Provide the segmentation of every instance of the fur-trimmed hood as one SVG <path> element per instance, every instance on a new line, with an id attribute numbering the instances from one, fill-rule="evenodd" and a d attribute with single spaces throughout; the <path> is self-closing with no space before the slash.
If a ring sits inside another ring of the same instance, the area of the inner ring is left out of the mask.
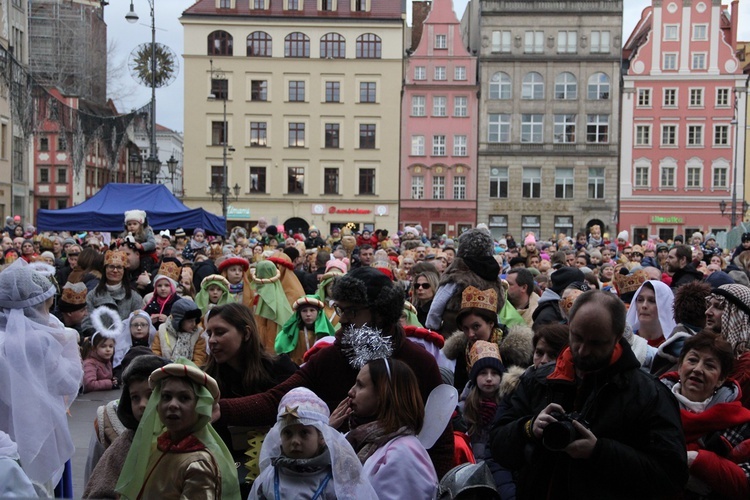
<path id="1" fill-rule="evenodd" d="M 503 375 L 500 384 L 499 391 L 500 397 L 504 397 L 514 392 L 519 384 L 521 377 L 525 372 L 524 368 L 517 366 L 511 366 Z"/>
<path id="2" fill-rule="evenodd" d="M 508 333 L 504 335 L 499 345 L 500 352 L 504 366 L 509 370 L 512 366 L 517 366 L 521 367 L 522 371 L 531 364 L 533 355 L 533 346 L 532 342 L 533 332 L 531 328 L 525 325 L 516 325 L 509 328 Z M 462 331 L 456 331 L 446 339 L 442 350 L 444 355 L 451 360 L 455 360 L 465 355 L 468 344 L 468 340 Z"/>

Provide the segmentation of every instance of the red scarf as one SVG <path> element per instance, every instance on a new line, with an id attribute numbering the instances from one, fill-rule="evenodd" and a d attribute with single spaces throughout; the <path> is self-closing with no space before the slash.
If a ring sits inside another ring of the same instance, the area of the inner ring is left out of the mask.
<path id="1" fill-rule="evenodd" d="M 176 443 L 171 440 L 168 431 L 157 437 L 157 448 L 161 451 L 167 453 L 183 453 L 197 451 L 201 451 L 206 449 L 205 445 L 196 437 L 192 433 L 180 441 Z"/>
<path id="2" fill-rule="evenodd" d="M 576 378 L 575 366 L 573 360 L 572 351 L 568 345 L 559 355 L 556 363 L 555 370 L 546 378 L 549 380 L 560 380 L 574 382 Z M 611 366 L 619 360 L 622 354 L 623 350 L 622 346 L 618 343 L 617 343 L 610 359 L 609 366 Z"/>
<path id="3" fill-rule="evenodd" d="M 687 443 L 692 443 L 709 433 L 728 429 L 745 423 L 750 422 L 750 410 L 743 407 L 739 399 L 729 403 L 719 403 L 700 413 L 695 413 L 682 409 L 680 410 L 685 437 Z"/>

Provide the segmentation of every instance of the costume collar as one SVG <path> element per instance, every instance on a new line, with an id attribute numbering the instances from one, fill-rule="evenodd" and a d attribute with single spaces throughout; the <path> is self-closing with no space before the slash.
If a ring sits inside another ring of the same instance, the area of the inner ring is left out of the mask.
<path id="1" fill-rule="evenodd" d="M 206 450 L 206 448 L 200 440 L 192 434 L 189 435 L 176 443 L 171 440 L 168 432 L 165 432 L 157 438 L 157 447 L 161 452 L 179 453 L 183 453 Z"/>

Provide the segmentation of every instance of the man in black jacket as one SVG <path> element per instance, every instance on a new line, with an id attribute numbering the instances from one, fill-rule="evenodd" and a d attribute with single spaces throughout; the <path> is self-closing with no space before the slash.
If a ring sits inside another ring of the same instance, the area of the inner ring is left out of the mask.
<path id="1" fill-rule="evenodd" d="M 667 497 L 679 494 L 688 478 L 687 455 L 677 402 L 668 389 L 654 378 L 640 369 L 640 365 L 623 336 L 626 312 L 623 303 L 612 293 L 590 290 L 578 297 L 570 312 L 570 346 L 561 353 L 556 364 L 549 363 L 525 374 L 516 391 L 502 403 L 491 436 L 492 455 L 499 464 L 518 473 L 518 498 L 625 499 Z M 577 412 L 576 421 L 570 422 L 570 439 L 553 452 L 552 433 L 570 412 Z"/>
<path id="2" fill-rule="evenodd" d="M 666 262 L 666 270 L 672 274 L 672 281 L 670 286 L 673 290 L 684 284 L 689 282 L 703 279 L 703 274 L 697 270 L 695 266 L 692 262 L 692 251 L 690 247 L 686 245 L 675 245 L 669 252 Z"/>

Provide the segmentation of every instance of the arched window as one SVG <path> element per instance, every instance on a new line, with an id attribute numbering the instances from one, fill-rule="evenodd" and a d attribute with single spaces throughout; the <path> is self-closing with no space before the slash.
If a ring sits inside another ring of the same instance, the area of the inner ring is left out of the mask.
<path id="1" fill-rule="evenodd" d="M 366 33 L 357 38 L 356 43 L 356 58 L 373 58 L 377 59 L 381 58 L 381 38 L 376 35 L 371 33 Z"/>
<path id="2" fill-rule="evenodd" d="M 335 59 L 340 58 L 345 58 L 345 47 L 346 45 L 345 38 L 341 35 L 337 33 L 329 33 L 320 38 L 320 58 L 331 58 Z"/>
<path id="3" fill-rule="evenodd" d="M 563 72 L 556 77 L 555 82 L 555 99 L 564 100 L 573 100 L 577 99 L 577 78 L 571 73 L 567 72 Z"/>
<path id="4" fill-rule="evenodd" d="M 261 31 L 256 31 L 247 36 L 247 57 L 272 57 L 272 38 L 268 33 Z"/>
<path id="5" fill-rule="evenodd" d="M 285 41 L 285 57 L 300 58 L 310 58 L 310 40 L 308 36 L 300 32 L 293 32 L 286 36 Z"/>
<path id="6" fill-rule="evenodd" d="M 489 99 L 510 99 L 512 94 L 512 85 L 510 77 L 507 73 L 501 72 L 497 72 L 492 75 L 489 88 Z"/>
<path id="7" fill-rule="evenodd" d="M 544 80 L 541 74 L 534 72 L 529 72 L 523 77 L 522 94 L 522 99 L 540 100 L 544 98 Z"/>
<path id="8" fill-rule="evenodd" d="M 207 39 L 208 45 L 207 55 L 233 56 L 233 38 L 229 33 L 219 30 L 220 31 L 215 31 L 209 34 Z"/>
<path id="9" fill-rule="evenodd" d="M 608 100 L 610 97 L 610 78 L 604 73 L 599 72 L 592 74 L 588 81 L 588 99 L 593 100 Z"/>

